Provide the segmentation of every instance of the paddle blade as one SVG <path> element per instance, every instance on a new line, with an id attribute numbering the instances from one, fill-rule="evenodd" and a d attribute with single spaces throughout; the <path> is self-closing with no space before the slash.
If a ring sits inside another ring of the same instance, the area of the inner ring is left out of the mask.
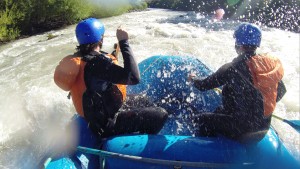
<path id="1" fill-rule="evenodd" d="M 284 121 L 294 128 L 296 130 L 297 130 L 298 133 L 300 133 L 300 120 L 284 120 Z"/>
<path id="2" fill-rule="evenodd" d="M 273 117 L 284 122 L 288 124 L 292 127 L 299 133 L 300 133 L 300 120 L 290 120 L 284 119 L 273 114 L 272 117 Z"/>

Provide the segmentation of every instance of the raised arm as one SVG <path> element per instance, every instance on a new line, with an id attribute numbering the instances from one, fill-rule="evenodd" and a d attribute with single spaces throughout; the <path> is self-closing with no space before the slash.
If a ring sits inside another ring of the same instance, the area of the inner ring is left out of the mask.
<path id="1" fill-rule="evenodd" d="M 133 53 L 129 45 L 128 40 L 128 33 L 120 28 L 117 31 L 117 36 L 122 54 L 124 62 L 124 67 L 119 66 L 108 61 L 108 59 L 100 59 L 99 62 L 95 62 L 93 65 L 94 68 L 92 69 L 91 70 L 95 77 L 96 76 L 97 76 L 101 79 L 109 81 L 116 84 L 134 85 L 139 83 L 140 79 L 140 75 L 139 71 L 138 66 L 134 58 Z"/>

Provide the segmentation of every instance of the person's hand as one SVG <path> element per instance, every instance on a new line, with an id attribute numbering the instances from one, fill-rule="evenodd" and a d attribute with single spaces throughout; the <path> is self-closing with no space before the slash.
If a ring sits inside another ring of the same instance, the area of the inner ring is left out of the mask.
<path id="1" fill-rule="evenodd" d="M 120 27 L 119 27 L 116 32 L 116 34 L 118 41 L 124 40 L 128 40 L 128 33 Z"/>
<path id="2" fill-rule="evenodd" d="M 196 75 L 192 73 L 188 75 L 188 77 L 187 81 L 189 82 L 193 82 L 193 80 L 196 76 Z"/>

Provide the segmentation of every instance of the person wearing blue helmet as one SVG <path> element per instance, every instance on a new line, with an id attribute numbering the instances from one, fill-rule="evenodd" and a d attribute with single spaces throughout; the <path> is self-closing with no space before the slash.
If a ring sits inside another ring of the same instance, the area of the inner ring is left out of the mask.
<path id="1" fill-rule="evenodd" d="M 218 107 L 213 113 L 199 113 L 194 120 L 197 130 L 196 135 L 203 136 L 214 136 L 220 134 L 233 139 L 243 142 L 257 142 L 262 139 L 267 132 L 270 126 L 272 114 L 278 101 L 283 97 L 286 92 L 286 88 L 282 80 L 284 73 L 283 67 L 279 59 L 268 54 L 257 54 L 256 49 L 261 45 L 262 32 L 256 25 L 249 23 L 241 23 L 234 32 L 235 44 L 235 49 L 238 55 L 233 61 L 222 66 L 214 73 L 204 79 L 199 79 L 193 74 L 189 75 L 188 80 L 192 82 L 194 86 L 201 91 L 222 87 L 222 106 Z"/>
<path id="2" fill-rule="evenodd" d="M 88 19 L 81 21 L 77 26 L 75 31 L 77 40 L 80 45 L 91 44 L 97 43 L 101 41 L 102 44 L 103 42 L 103 37 L 105 30 L 104 25 L 98 20 L 94 18 L 88 18 Z"/>
<path id="3" fill-rule="evenodd" d="M 117 29 L 116 34 L 124 62 L 124 66 L 119 66 L 117 59 L 113 56 L 101 50 L 103 43 L 105 30 L 104 26 L 100 20 L 93 18 L 88 18 L 78 23 L 75 31 L 77 40 L 79 44 L 77 47 L 77 52 L 62 59 L 59 64 L 55 69 L 54 78 L 55 83 L 62 89 L 69 92 L 76 110 L 80 117 L 84 118 L 95 135 L 103 138 L 119 134 L 123 134 L 135 132 L 154 134 L 158 133 L 163 126 L 167 118 L 167 112 L 162 108 L 153 106 L 140 98 L 141 105 L 130 106 L 126 93 L 126 85 L 134 85 L 139 83 L 140 79 L 139 69 L 128 41 L 128 33 L 122 28 Z"/>

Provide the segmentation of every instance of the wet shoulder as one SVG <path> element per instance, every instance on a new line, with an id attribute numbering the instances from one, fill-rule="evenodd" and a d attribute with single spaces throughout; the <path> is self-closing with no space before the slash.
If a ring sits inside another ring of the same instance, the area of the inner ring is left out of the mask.
<path id="1" fill-rule="evenodd" d="M 255 56 L 252 57 L 249 61 L 248 65 L 251 65 L 252 69 L 256 69 L 254 70 L 258 73 L 265 73 L 270 72 L 279 71 L 283 72 L 283 69 L 281 61 L 276 57 L 268 53 L 264 53 L 266 54 L 259 54 Z"/>

